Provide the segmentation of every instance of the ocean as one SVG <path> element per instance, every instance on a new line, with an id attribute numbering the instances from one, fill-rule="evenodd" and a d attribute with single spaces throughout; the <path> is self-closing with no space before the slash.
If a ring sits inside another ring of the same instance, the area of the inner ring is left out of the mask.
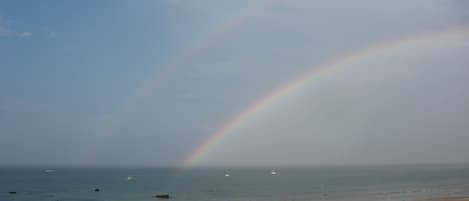
<path id="1" fill-rule="evenodd" d="M 153 196 L 159 193 L 167 193 L 171 196 L 170 200 L 183 201 L 301 201 L 311 200 L 364 201 L 405 201 L 444 196 L 460 196 L 469 194 L 469 165 L 407 165 L 395 166 L 353 166 L 289 167 L 236 167 L 198 168 L 183 169 L 171 168 L 55 168 L 47 171 L 43 168 L 0 168 L 0 201 L 154 201 L 159 199 Z M 95 192 L 95 188 L 99 188 L 99 192 Z M 9 194 L 13 190 L 17 194 Z"/>

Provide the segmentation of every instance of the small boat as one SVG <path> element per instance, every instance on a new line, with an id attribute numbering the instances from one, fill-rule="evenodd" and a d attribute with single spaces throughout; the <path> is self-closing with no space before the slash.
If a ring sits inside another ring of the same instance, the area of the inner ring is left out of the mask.
<path id="1" fill-rule="evenodd" d="M 161 199 L 169 199 L 170 198 L 169 194 L 158 194 L 153 197 L 155 197 Z"/>
<path id="2" fill-rule="evenodd" d="M 271 171 L 272 176 L 273 175 L 276 175 L 278 173 L 274 171 Z"/>
<path id="3" fill-rule="evenodd" d="M 128 176 L 127 179 L 127 181 L 129 181 L 133 180 L 133 177 L 132 176 Z"/>
<path id="4" fill-rule="evenodd" d="M 44 170 L 45 173 L 49 173 L 56 172 L 56 170 L 48 169 Z"/>
<path id="5" fill-rule="evenodd" d="M 229 177 L 231 175 L 229 174 L 225 174 L 225 177 Z"/>

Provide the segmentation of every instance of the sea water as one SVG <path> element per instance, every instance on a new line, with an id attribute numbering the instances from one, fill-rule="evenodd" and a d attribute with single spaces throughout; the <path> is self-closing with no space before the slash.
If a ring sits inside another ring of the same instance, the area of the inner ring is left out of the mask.
<path id="1" fill-rule="evenodd" d="M 358 200 L 369 201 L 380 200 L 387 201 L 405 201 L 444 196 L 460 196 L 469 194 L 469 165 L 407 165 L 405 166 L 359 166 L 337 167 L 333 166 L 313 167 L 238 167 L 192 168 L 187 169 L 175 168 L 57 168 L 52 171 L 41 168 L 0 168 L 0 201 L 142 201 L 159 200 L 153 196 L 159 193 L 167 193 L 171 196 L 170 200 L 181 201 L 265 201 L 269 200 L 280 201 L 325 200 L 350 201 Z M 18 194 L 9 194 L 8 191 L 16 191 Z M 95 188 L 99 188 L 99 192 L 95 192 Z"/>

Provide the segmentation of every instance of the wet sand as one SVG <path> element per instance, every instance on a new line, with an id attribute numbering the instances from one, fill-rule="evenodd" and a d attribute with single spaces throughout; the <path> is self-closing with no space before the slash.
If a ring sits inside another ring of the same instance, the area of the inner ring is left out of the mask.
<path id="1" fill-rule="evenodd" d="M 451 197 L 446 197 L 434 198 L 419 200 L 420 201 L 469 201 L 469 196 L 453 196 Z"/>

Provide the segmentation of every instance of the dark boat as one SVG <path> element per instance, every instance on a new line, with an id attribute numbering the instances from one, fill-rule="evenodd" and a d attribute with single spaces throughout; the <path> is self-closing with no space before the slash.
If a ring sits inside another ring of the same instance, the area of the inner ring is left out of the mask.
<path id="1" fill-rule="evenodd" d="M 158 194 L 154 196 L 157 198 L 164 199 L 169 199 L 170 198 L 169 194 Z"/>

